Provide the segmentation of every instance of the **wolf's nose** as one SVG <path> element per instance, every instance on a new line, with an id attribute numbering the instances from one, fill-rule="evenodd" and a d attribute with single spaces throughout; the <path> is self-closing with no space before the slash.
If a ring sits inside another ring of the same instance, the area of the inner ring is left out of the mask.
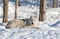
<path id="1" fill-rule="evenodd" d="M 34 24 L 33 21 L 32 24 Z"/>

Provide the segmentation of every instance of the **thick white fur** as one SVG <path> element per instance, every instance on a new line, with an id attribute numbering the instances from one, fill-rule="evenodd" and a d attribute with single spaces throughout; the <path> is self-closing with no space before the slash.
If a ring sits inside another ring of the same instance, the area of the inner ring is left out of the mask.
<path id="1" fill-rule="evenodd" d="M 20 20 L 14 19 L 16 20 L 12 20 L 7 23 L 6 28 L 10 29 L 11 28 L 15 28 L 20 27 L 20 28 L 25 26 L 26 23 L 22 20 Z"/>
<path id="2" fill-rule="evenodd" d="M 11 28 L 17 28 L 18 26 L 19 28 L 24 28 L 25 27 L 25 28 L 38 28 L 38 27 L 35 27 L 35 24 L 34 21 L 38 20 L 36 19 L 37 17 L 31 17 L 31 18 L 29 18 L 29 21 L 26 20 L 26 19 L 23 20 L 23 19 L 15 19 L 15 20 L 12 20 L 7 23 L 6 27 L 7 29 L 11 29 Z M 31 20 L 30 20 L 31 19 Z M 24 20 L 25 20 L 25 21 Z M 27 22 L 26 22 L 27 21 Z M 32 23 L 33 23 L 33 24 Z"/>

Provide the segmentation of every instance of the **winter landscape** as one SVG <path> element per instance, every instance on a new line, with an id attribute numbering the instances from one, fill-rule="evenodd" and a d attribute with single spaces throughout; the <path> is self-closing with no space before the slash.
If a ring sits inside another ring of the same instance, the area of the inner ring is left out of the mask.
<path id="1" fill-rule="evenodd" d="M 58 0 L 58 7 L 56 8 L 52 8 L 53 4 L 53 0 L 47 0 L 46 3 L 46 20 L 43 22 L 39 21 L 35 21 L 36 28 L 37 27 L 41 28 L 39 29 L 37 29 L 33 28 L 35 29 L 25 28 L 18 28 L 10 29 L 6 29 L 5 27 L 7 23 L 3 23 L 2 21 L 3 17 L 3 0 L 0 0 L 0 39 L 60 39 L 60 7 L 59 9 L 60 5 L 60 0 Z M 21 6 L 18 6 L 17 15 L 18 13 L 17 17 L 18 15 L 18 19 L 26 19 L 30 17 L 31 16 L 39 16 L 39 10 L 40 0 L 20 0 L 20 2 Z M 14 19 L 15 7 L 15 0 L 9 0 L 8 5 L 8 17 L 9 21 Z"/>

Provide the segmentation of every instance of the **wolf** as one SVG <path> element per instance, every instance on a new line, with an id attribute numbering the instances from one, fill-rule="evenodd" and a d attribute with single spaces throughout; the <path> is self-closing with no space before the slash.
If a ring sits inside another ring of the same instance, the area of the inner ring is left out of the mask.
<path id="1" fill-rule="evenodd" d="M 12 20 L 7 23 L 6 28 L 6 29 L 17 28 L 19 26 L 20 27 L 24 27 L 25 23 L 23 20 L 20 20 L 20 21 L 16 19 L 14 20 Z"/>
<path id="2" fill-rule="evenodd" d="M 6 29 L 17 28 L 17 27 L 22 28 L 26 27 L 24 26 L 29 26 L 33 25 L 33 21 L 31 17 L 27 19 L 15 19 L 8 22 L 6 26 Z"/>

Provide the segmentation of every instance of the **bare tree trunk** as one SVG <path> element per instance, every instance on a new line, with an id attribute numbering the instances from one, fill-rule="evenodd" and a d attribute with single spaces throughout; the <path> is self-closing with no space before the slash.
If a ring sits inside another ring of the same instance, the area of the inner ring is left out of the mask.
<path id="1" fill-rule="evenodd" d="M 53 8 L 57 8 L 58 6 L 58 0 L 53 0 Z"/>
<path id="2" fill-rule="evenodd" d="M 8 22 L 8 0 L 3 0 L 3 22 Z"/>
<path id="3" fill-rule="evenodd" d="M 39 16 L 39 21 L 44 21 L 45 20 L 45 16 L 46 4 L 46 0 L 40 0 L 40 9 L 39 13 L 40 11 Z"/>
<path id="4" fill-rule="evenodd" d="M 20 0 L 18 2 L 18 6 L 21 6 L 20 1 Z"/>
<path id="5" fill-rule="evenodd" d="M 17 14 L 18 2 L 20 0 L 16 0 L 15 5 L 15 19 L 17 19 Z"/>

